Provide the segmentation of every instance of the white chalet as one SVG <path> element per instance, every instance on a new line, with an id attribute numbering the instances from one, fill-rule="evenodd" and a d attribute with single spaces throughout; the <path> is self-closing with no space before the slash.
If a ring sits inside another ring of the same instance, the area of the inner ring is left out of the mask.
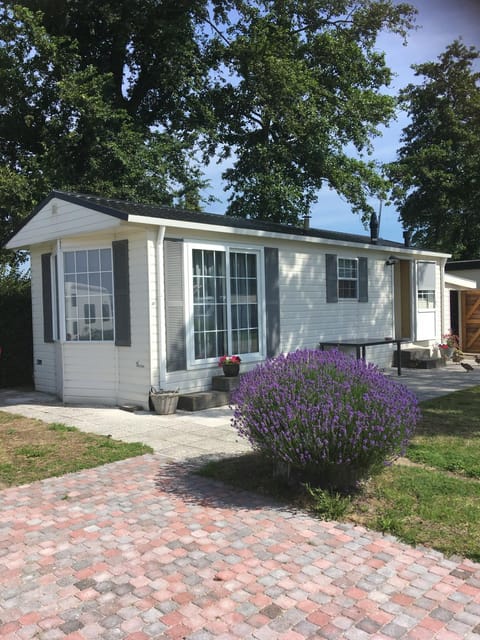
<path id="1" fill-rule="evenodd" d="M 147 408 L 150 386 L 166 389 L 179 388 L 182 393 L 209 390 L 221 354 L 240 354 L 244 371 L 277 354 L 317 346 L 322 341 L 402 336 L 427 348 L 438 343 L 444 331 L 444 265 L 449 256 L 370 237 L 255 221 L 166 207 L 142 205 L 94 196 L 54 191 L 39 205 L 5 245 L 10 249 L 29 249 L 31 258 L 35 388 L 71 403 L 135 404 Z M 368 348 L 368 359 L 383 367 L 392 365 L 392 344 Z"/>

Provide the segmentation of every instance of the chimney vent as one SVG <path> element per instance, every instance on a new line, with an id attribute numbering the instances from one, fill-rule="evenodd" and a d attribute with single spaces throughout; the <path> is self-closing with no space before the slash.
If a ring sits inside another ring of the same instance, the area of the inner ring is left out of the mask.
<path id="1" fill-rule="evenodd" d="M 370 231 L 371 243 L 373 244 L 377 244 L 378 240 L 379 224 L 377 216 L 375 212 L 373 212 L 370 219 Z"/>
<path id="2" fill-rule="evenodd" d="M 303 216 L 303 225 L 305 230 L 311 229 L 310 228 L 310 222 L 311 216 L 307 214 Z"/>
<path id="3" fill-rule="evenodd" d="M 403 233 L 404 243 L 405 247 L 410 247 L 411 243 L 411 232 L 407 230 L 406 229 Z"/>

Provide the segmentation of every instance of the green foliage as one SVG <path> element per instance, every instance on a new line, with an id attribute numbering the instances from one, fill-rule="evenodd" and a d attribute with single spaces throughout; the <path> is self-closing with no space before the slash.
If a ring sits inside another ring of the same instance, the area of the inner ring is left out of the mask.
<path id="1" fill-rule="evenodd" d="M 325 184 L 335 190 L 351 204 L 354 211 L 368 218 L 373 212 L 367 201 L 369 195 L 383 193 L 386 187 L 373 162 L 367 162 L 363 156 L 371 151 L 370 140 L 394 116 L 395 98 L 381 93 L 382 88 L 389 85 L 391 75 L 383 56 L 374 45 L 380 30 L 389 30 L 403 35 L 411 25 L 414 9 L 406 4 L 393 5 L 390 1 L 368 2 L 325 0 L 287 1 L 257 0 L 237 5 L 239 20 L 227 24 L 212 42 L 211 48 L 214 64 L 220 70 L 213 79 L 210 93 L 211 116 L 223 158 L 234 156 L 233 165 L 222 174 L 231 192 L 229 213 L 236 216 L 259 218 L 296 224 L 299 218 L 308 212 L 320 188 Z M 350 158 L 352 148 L 360 157 Z"/>
<path id="2" fill-rule="evenodd" d="M 265 0 L 226 2 L 201 0 L 185 3 L 136 0 L 74 1 L 23 0 L 19 3 L 0 2 L 0 241 L 4 242 L 20 222 L 51 189 L 74 190 L 154 204 L 171 204 L 200 208 L 200 189 L 205 185 L 199 164 L 200 150 L 204 160 L 233 158 L 233 165 L 223 173 L 227 188 L 231 190 L 229 214 L 294 223 L 309 209 L 324 184 L 340 193 L 365 220 L 371 213 L 368 197 L 385 192 L 386 185 L 374 163 L 368 160 L 372 139 L 394 114 L 395 100 L 381 91 L 390 83 L 390 71 L 375 45 L 378 33 L 388 30 L 405 37 L 416 11 L 409 5 L 388 0 Z M 13 266 L 19 258 L 3 253 L 0 260 Z"/>
<path id="3" fill-rule="evenodd" d="M 348 511 L 351 505 L 351 499 L 348 495 L 344 495 L 330 490 L 316 487 L 312 487 L 307 483 L 305 488 L 312 501 L 311 509 L 320 519 L 327 520 L 338 520 L 344 517 Z"/>
<path id="4" fill-rule="evenodd" d="M 12 269 L 2 268 L 0 263 L 0 346 L 2 350 L 0 357 L 0 387 L 23 385 L 30 385 L 32 381 L 33 350 L 30 281 L 28 277 Z"/>
<path id="5" fill-rule="evenodd" d="M 197 45 L 192 41 L 194 20 L 193 11 L 172 5 L 158 10 L 156 3 L 133 2 L 77 3 L 70 0 L 59 4 L 28 0 L 22 4 L 0 3 L 0 196 L 0 244 L 4 243 L 19 223 L 52 188 L 96 193 L 147 203 L 200 205 L 199 190 L 204 184 L 194 158 L 195 132 L 187 129 L 183 121 L 188 97 L 203 68 L 196 58 Z M 15 265 L 18 257 L 3 252 L 0 263 Z"/>
<path id="6" fill-rule="evenodd" d="M 404 129 L 397 162 L 390 167 L 390 174 L 396 186 L 394 195 L 404 226 L 412 232 L 414 242 L 430 249 L 451 252 L 456 259 L 480 257 L 480 218 L 478 204 L 480 197 L 480 183 L 478 177 L 480 161 L 480 73 L 473 68 L 480 55 L 480 51 L 455 40 L 436 61 L 413 66 L 417 76 L 424 76 L 423 83 L 416 85 L 410 84 L 401 92 L 401 102 L 411 117 L 411 124 Z"/>

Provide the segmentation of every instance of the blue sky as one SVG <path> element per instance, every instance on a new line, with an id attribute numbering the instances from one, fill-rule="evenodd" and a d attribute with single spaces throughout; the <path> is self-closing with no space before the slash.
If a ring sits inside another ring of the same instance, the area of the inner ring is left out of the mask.
<path id="1" fill-rule="evenodd" d="M 406 47 L 400 37 L 387 34 L 381 36 L 378 41 L 378 49 L 386 52 L 387 63 L 395 74 L 390 90 L 396 92 L 410 82 L 417 82 L 410 65 L 435 60 L 454 39 L 461 38 L 467 46 L 473 45 L 480 49 L 480 0 L 409 0 L 419 11 L 417 18 L 418 29 L 410 33 Z M 313 227 L 361 234 L 365 232 L 359 216 L 352 214 L 349 206 L 330 190 L 324 189 L 320 194 L 318 202 L 312 207 L 312 218 L 311 223 Z M 395 159 L 402 129 L 408 122 L 407 115 L 400 113 L 398 117 L 374 144 L 375 152 L 373 159 L 383 162 L 387 162 Z M 207 191 L 220 200 L 205 207 L 209 212 L 224 213 L 228 196 L 223 190 L 221 178 L 222 167 L 212 163 L 206 172 L 212 187 Z M 383 206 L 380 233 L 382 237 L 402 242 L 402 230 L 396 210 L 392 207 Z M 378 202 L 372 201 L 372 205 L 378 210 Z"/>

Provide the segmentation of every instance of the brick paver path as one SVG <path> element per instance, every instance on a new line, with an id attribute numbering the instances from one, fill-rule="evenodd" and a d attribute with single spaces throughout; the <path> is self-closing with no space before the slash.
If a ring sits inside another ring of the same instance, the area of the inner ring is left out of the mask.
<path id="1" fill-rule="evenodd" d="M 436 552 L 413 548 L 360 527 L 318 521 L 308 515 L 293 513 L 256 496 L 228 490 L 217 483 L 189 474 L 187 466 L 167 464 L 162 457 L 151 455 L 0 492 L 0 638 L 53 640 L 120 639 L 138 640 L 165 639 L 255 638 L 259 640 L 317 638 L 362 640 L 366 638 L 459 640 L 480 639 L 480 565 L 459 559 L 449 560 Z"/>

